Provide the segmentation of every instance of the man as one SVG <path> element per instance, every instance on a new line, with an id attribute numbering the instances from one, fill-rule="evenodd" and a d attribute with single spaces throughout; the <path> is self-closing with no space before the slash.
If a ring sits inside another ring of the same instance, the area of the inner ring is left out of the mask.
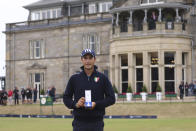
<path id="1" fill-rule="evenodd" d="M 37 87 L 33 89 L 33 97 L 34 95 L 33 99 L 34 97 L 33 102 L 36 103 L 37 101 Z"/>
<path id="2" fill-rule="evenodd" d="M 181 82 L 180 86 L 179 84 L 180 95 L 180 99 L 183 99 L 184 93 L 184 82 Z"/>
<path id="3" fill-rule="evenodd" d="M 50 89 L 49 94 L 49 96 L 51 96 L 54 103 L 56 101 L 56 97 L 55 99 L 56 93 L 56 89 L 53 85 Z"/>
<path id="4" fill-rule="evenodd" d="M 26 103 L 25 102 L 26 91 L 25 90 L 23 86 L 21 91 L 22 99 L 22 104 Z"/>
<path id="5" fill-rule="evenodd" d="M 19 92 L 18 87 L 15 87 L 14 91 L 13 91 L 15 103 L 16 104 L 14 105 L 19 104 Z"/>
<path id="6" fill-rule="evenodd" d="M 74 119 L 72 123 L 73 129 L 73 131 L 103 131 L 104 124 L 103 119 L 105 112 L 105 108 L 115 103 L 115 97 L 113 89 L 111 84 L 107 77 L 101 73 L 97 71 L 97 67 L 94 64 L 96 60 L 94 51 L 89 49 L 86 49 L 82 51 L 81 56 L 81 61 L 83 65 L 81 68 L 82 70 L 81 72 L 72 76 L 69 81 L 66 88 L 63 99 L 64 103 L 68 108 L 73 109 L 73 113 Z M 91 93 L 92 107 L 87 108 L 85 104 L 85 99 L 88 100 L 85 97 L 85 92 L 90 90 Z M 74 95 L 74 100 L 73 98 Z"/>

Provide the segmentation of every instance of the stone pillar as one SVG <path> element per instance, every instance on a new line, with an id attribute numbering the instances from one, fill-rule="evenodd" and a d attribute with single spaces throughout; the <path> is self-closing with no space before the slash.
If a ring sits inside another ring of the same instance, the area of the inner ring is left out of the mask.
<path id="1" fill-rule="evenodd" d="M 116 22 L 116 26 L 119 26 L 119 12 L 117 12 Z"/>
<path id="2" fill-rule="evenodd" d="M 134 25 L 130 24 L 128 26 L 128 34 L 132 34 L 133 30 L 133 26 Z"/>
<path id="3" fill-rule="evenodd" d="M 176 70 L 175 68 L 176 73 L 175 77 L 176 75 L 175 82 L 176 80 L 175 88 L 175 92 L 178 93 L 178 87 L 180 84 L 182 80 L 182 51 L 176 51 L 175 64 L 175 66 Z"/>
<path id="4" fill-rule="evenodd" d="M 150 80 L 150 76 L 149 71 L 150 73 L 149 66 L 149 56 L 147 51 L 144 51 L 143 54 L 143 82 L 146 86 L 149 93 L 150 89 L 150 82 L 149 84 Z"/>
<path id="5" fill-rule="evenodd" d="M 130 10 L 130 15 L 129 20 L 129 24 L 132 24 L 132 10 Z"/>
<path id="6" fill-rule="evenodd" d="M 68 9 L 68 16 L 71 16 L 71 12 L 70 8 L 71 8 L 69 4 Z"/>
<path id="7" fill-rule="evenodd" d="M 162 20 L 162 9 L 160 7 L 159 10 L 158 22 L 161 22 Z"/>
<path id="8" fill-rule="evenodd" d="M 177 33 L 182 32 L 182 23 L 180 22 L 174 22 L 174 31 Z"/>
<path id="9" fill-rule="evenodd" d="M 143 21 L 143 23 L 147 23 L 147 9 L 144 10 L 145 14 Z"/>
<path id="10" fill-rule="evenodd" d="M 114 60 L 113 55 L 110 55 L 110 80 L 113 86 L 114 83 L 115 85 L 114 81 L 115 83 L 115 78 L 113 76 L 115 75 L 114 70 L 115 72 L 115 68 L 113 63 L 115 62 L 115 58 Z"/>
<path id="11" fill-rule="evenodd" d="M 180 22 L 179 10 L 180 9 L 176 8 L 176 22 Z"/>
<path id="12" fill-rule="evenodd" d="M 165 78 L 164 71 L 164 51 L 160 50 L 158 52 L 158 58 L 159 62 L 158 60 L 159 66 L 159 83 L 162 89 L 163 97 L 165 94 L 165 81 L 164 83 L 165 79 L 164 76 Z"/>
<path id="13" fill-rule="evenodd" d="M 114 14 L 112 14 L 112 27 L 114 23 Z"/>
<path id="14" fill-rule="evenodd" d="M 117 86 L 118 91 L 120 92 L 123 90 L 121 89 L 120 88 L 120 67 L 119 62 L 120 64 L 119 59 L 120 61 L 119 56 L 117 53 L 115 56 L 115 83 L 114 81 L 116 88 Z"/>
<path id="15" fill-rule="evenodd" d="M 82 3 L 82 15 L 80 17 L 81 20 L 84 20 L 85 18 L 84 5 L 84 3 Z"/>
<path id="16" fill-rule="evenodd" d="M 82 15 L 84 15 L 84 3 L 82 3 Z"/>
<path id="17" fill-rule="evenodd" d="M 132 10 L 130 10 L 129 25 L 128 26 L 128 34 L 132 34 L 133 29 L 132 24 Z"/>
<path id="18" fill-rule="evenodd" d="M 186 56 L 187 60 L 187 70 L 186 74 L 187 78 L 186 80 L 189 84 L 192 80 L 192 72 L 191 65 L 193 64 L 192 61 L 192 57 L 191 59 L 192 54 L 190 50 L 187 54 L 187 58 Z"/>
<path id="19" fill-rule="evenodd" d="M 134 85 L 134 77 L 135 79 L 134 75 L 135 77 L 134 72 L 134 64 L 133 57 L 133 53 L 129 52 L 128 55 L 128 84 L 130 84 L 133 90 L 134 93 L 134 87 L 133 89 Z"/>

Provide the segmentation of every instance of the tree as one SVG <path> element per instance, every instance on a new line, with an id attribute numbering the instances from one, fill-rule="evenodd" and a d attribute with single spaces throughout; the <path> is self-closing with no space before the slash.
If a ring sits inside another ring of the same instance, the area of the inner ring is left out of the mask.
<path id="1" fill-rule="evenodd" d="M 127 93 L 132 93 L 132 89 L 131 84 L 129 84 L 127 89 Z"/>

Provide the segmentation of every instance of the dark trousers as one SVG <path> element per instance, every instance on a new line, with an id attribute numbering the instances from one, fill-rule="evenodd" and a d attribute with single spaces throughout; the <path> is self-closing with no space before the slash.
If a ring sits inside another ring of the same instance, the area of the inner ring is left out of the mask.
<path id="1" fill-rule="evenodd" d="M 73 129 L 73 131 L 103 131 L 104 126 L 104 122 L 103 121 L 89 122 L 78 121 L 74 120 L 72 123 Z"/>
<path id="2" fill-rule="evenodd" d="M 18 104 L 19 104 L 19 100 L 18 96 L 15 96 L 15 105 Z"/>

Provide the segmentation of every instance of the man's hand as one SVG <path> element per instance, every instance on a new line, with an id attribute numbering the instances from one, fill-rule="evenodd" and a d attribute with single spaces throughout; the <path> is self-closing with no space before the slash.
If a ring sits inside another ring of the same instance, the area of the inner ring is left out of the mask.
<path id="1" fill-rule="evenodd" d="M 94 109 L 96 105 L 96 103 L 94 102 L 92 102 L 92 108 L 90 109 Z"/>
<path id="2" fill-rule="evenodd" d="M 87 109 L 92 110 L 95 108 L 96 104 L 95 102 L 92 102 L 92 107 L 91 108 L 87 108 Z"/>
<path id="3" fill-rule="evenodd" d="M 84 107 L 85 99 L 84 97 L 81 97 L 76 104 L 76 108 Z"/>

